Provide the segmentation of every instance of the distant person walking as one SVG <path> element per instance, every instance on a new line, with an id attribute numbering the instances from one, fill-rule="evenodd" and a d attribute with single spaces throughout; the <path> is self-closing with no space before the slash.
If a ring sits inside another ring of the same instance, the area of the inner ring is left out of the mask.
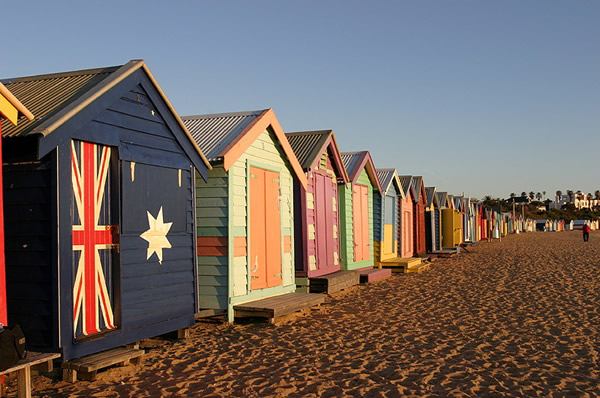
<path id="1" fill-rule="evenodd" d="M 590 226 L 586 221 L 583 226 L 583 238 L 584 242 L 588 242 L 589 241 L 589 237 L 590 231 L 591 230 Z"/>

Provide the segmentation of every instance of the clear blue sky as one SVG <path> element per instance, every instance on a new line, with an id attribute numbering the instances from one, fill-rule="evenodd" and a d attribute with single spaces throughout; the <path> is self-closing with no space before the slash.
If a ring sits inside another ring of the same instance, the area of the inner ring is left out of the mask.
<path id="1" fill-rule="evenodd" d="M 544 191 L 553 196 L 556 190 L 579 189 L 587 193 L 600 188 L 600 1 L 325 1 L 83 1 L 15 1 L 2 3 L 3 50 L 0 65 L 0 79 L 122 64 L 132 59 L 144 59 L 178 112 L 183 115 L 273 108 L 286 132 L 333 128 L 342 151 L 369 150 L 378 168 L 394 167 L 402 174 L 423 175 L 427 186 L 434 185 L 439 190 L 481 198 L 485 195 L 506 197 L 512 192 Z"/>

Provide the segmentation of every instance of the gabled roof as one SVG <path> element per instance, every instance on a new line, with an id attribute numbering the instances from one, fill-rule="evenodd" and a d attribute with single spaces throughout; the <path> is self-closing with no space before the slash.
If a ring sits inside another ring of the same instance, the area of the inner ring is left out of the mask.
<path id="1" fill-rule="evenodd" d="M 422 189 L 424 189 L 423 177 L 421 176 L 413 176 L 412 179 L 412 183 L 415 194 L 415 200 L 416 202 L 420 201 L 421 197 L 421 193 Z"/>
<path id="2" fill-rule="evenodd" d="M 376 186 L 378 191 L 381 192 L 381 186 L 377 177 L 375 167 L 372 159 L 368 151 L 358 151 L 356 152 L 342 152 L 341 157 L 349 177 L 350 182 L 355 183 L 359 177 L 364 167 L 370 180 L 373 185 Z"/>
<path id="3" fill-rule="evenodd" d="M 434 204 L 435 206 L 439 206 L 436 194 L 436 188 L 434 187 L 425 187 L 425 191 L 427 200 L 427 205 L 428 207 Z"/>
<path id="4" fill-rule="evenodd" d="M 456 205 L 454 200 L 454 196 L 449 194 L 447 195 L 448 201 L 448 207 L 452 209 L 456 209 Z"/>
<path id="5" fill-rule="evenodd" d="M 386 194 L 394 183 L 403 199 L 405 195 L 399 178 L 396 169 L 390 168 L 387 169 L 377 169 L 376 171 L 380 184 L 382 188 L 382 195 Z"/>
<path id="6" fill-rule="evenodd" d="M 270 127 L 278 140 L 295 174 L 303 187 L 306 188 L 307 184 L 306 176 L 277 119 L 273 110 L 269 108 L 261 111 L 226 113 L 189 116 L 182 117 L 183 122 L 190 130 L 193 138 L 202 150 L 206 151 L 208 159 L 212 162 L 223 162 L 223 167 L 227 171 L 261 134 Z"/>
<path id="7" fill-rule="evenodd" d="M 0 116 L 4 116 L 8 120 L 14 125 L 16 126 L 18 120 L 20 116 L 25 116 L 28 120 L 33 120 L 34 116 L 1 82 L 0 85 Z"/>
<path id="8" fill-rule="evenodd" d="M 182 120 L 190 132 L 195 141 L 202 150 L 209 161 L 214 162 L 221 159 L 223 150 L 241 134 L 245 131 L 247 127 L 259 117 L 265 110 L 212 114 L 189 116 L 182 116 Z"/>
<path id="9" fill-rule="evenodd" d="M 439 203 L 440 207 L 446 207 L 448 206 L 447 199 L 448 201 L 448 196 L 447 192 L 437 192 L 436 194 L 438 201 L 438 205 Z"/>
<path id="10" fill-rule="evenodd" d="M 328 149 L 332 155 L 332 161 L 339 174 L 340 178 L 345 183 L 349 182 L 349 177 L 342 161 L 339 149 L 334 134 L 332 130 L 322 130 L 320 131 L 313 131 L 286 133 L 286 136 L 302 168 L 307 171 L 311 168 L 315 167 L 323 153 Z"/>
<path id="11" fill-rule="evenodd" d="M 462 196 L 453 196 L 454 204 L 454 208 L 460 211 L 463 211 L 463 200 Z"/>
<path id="12" fill-rule="evenodd" d="M 155 79 L 143 60 L 133 60 L 124 65 L 102 68 L 1 80 L 36 116 L 33 120 L 3 129 L 2 136 L 9 137 L 24 136 L 38 134 L 43 137 L 47 137 L 74 116 L 128 77 L 140 69 L 144 71 L 163 101 L 207 168 L 211 170 L 211 166 L 193 139 L 177 113 Z M 40 153 L 41 157 L 46 153 Z"/>
<path id="13" fill-rule="evenodd" d="M 400 181 L 402 186 L 402 188 L 405 194 L 405 197 L 409 195 L 409 192 L 412 192 L 413 199 L 415 195 L 412 183 L 412 176 L 408 175 L 403 175 L 405 176 L 399 176 Z"/>

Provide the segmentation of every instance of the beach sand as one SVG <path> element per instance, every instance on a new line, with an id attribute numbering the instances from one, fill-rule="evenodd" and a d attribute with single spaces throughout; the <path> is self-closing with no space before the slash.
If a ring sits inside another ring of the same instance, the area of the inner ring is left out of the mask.
<path id="1" fill-rule="evenodd" d="M 600 232 L 593 231 L 589 243 L 582 243 L 581 231 L 520 234 L 475 245 L 466 253 L 435 261 L 429 270 L 420 274 L 396 274 L 386 280 L 353 288 L 330 297 L 326 303 L 287 323 L 277 326 L 253 321 L 232 325 L 213 319 L 197 322 L 187 341 L 152 339 L 144 342 L 147 352 L 143 365 L 112 368 L 98 374 L 98 381 L 69 384 L 60 381 L 60 374 L 34 377 L 34 395 L 53 397 L 131 397 L 158 396 L 247 397 L 289 396 L 357 397 L 442 396 L 600 396 Z"/>

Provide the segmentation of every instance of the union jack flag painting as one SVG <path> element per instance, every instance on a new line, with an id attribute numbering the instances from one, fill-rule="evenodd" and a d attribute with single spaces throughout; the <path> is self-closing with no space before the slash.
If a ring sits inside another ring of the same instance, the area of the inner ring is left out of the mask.
<path id="1" fill-rule="evenodd" d="M 73 194 L 76 210 L 73 215 L 73 230 L 72 234 L 74 275 L 73 298 L 73 309 L 74 331 L 76 337 L 92 335 L 102 331 L 116 328 L 113 309 L 112 278 L 113 256 L 112 249 L 118 245 L 118 225 L 110 225 L 112 220 L 111 202 L 111 147 L 80 141 L 72 141 L 72 178 Z"/>

